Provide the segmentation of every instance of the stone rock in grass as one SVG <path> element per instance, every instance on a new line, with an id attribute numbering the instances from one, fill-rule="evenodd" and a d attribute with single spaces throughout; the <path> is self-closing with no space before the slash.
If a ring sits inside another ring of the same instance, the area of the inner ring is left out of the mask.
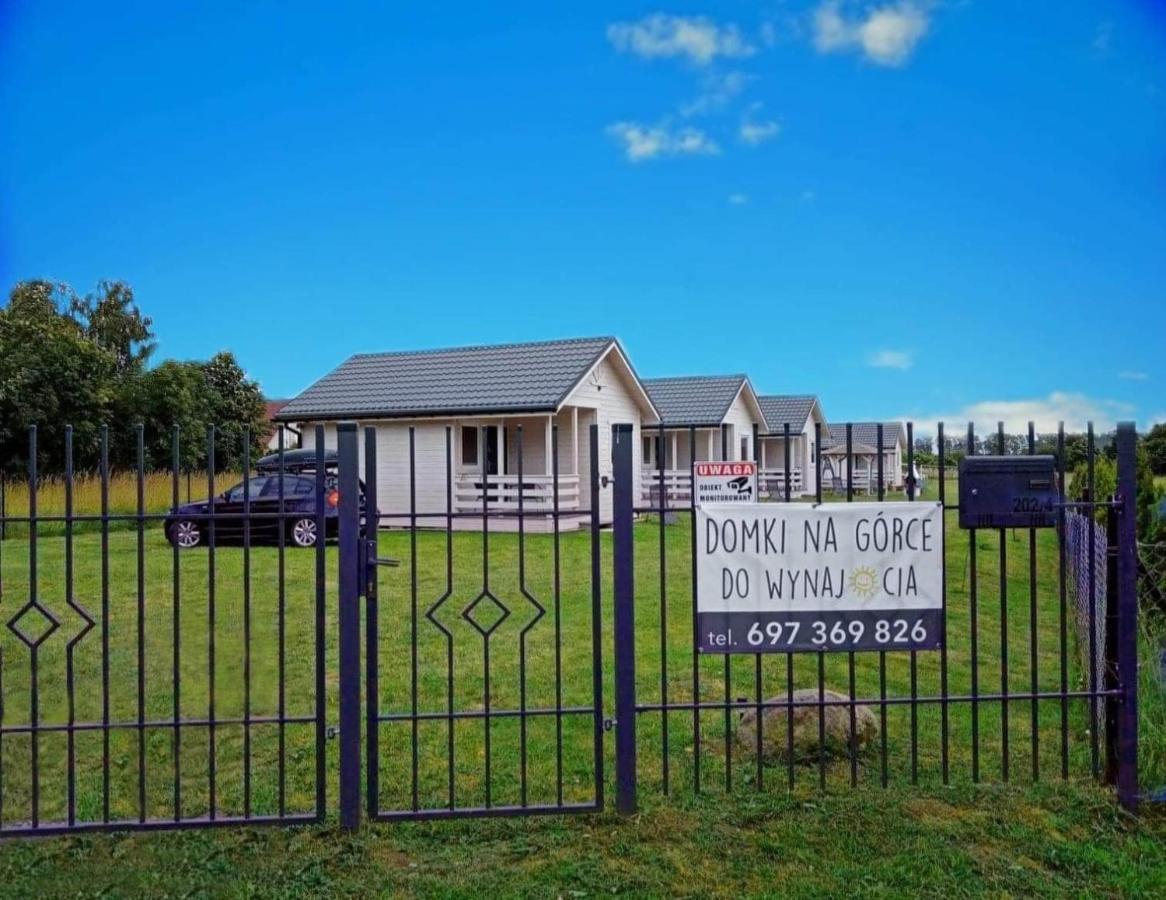
<path id="1" fill-rule="evenodd" d="M 765 707 L 762 712 L 761 754 L 764 763 L 786 763 L 788 750 L 787 709 L 782 706 Z M 814 762 L 819 758 L 819 708 L 815 706 L 794 706 L 793 711 L 793 756 L 795 762 Z M 827 758 L 849 756 L 850 720 L 850 705 L 823 706 L 825 754 Z M 855 707 L 856 750 L 860 753 L 875 741 L 879 733 L 878 720 L 869 707 L 860 704 Z M 736 737 L 741 755 L 755 756 L 757 745 L 757 712 L 751 708 L 743 714 L 737 728 Z M 794 690 L 794 702 L 818 702 L 818 688 Z M 824 700 L 848 704 L 849 696 L 830 690 L 824 690 Z M 788 698 L 784 694 L 767 699 L 765 703 L 786 703 Z"/>

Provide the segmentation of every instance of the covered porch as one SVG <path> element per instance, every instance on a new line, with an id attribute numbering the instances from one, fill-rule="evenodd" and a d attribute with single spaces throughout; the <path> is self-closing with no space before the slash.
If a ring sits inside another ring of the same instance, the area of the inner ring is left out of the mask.
<path id="1" fill-rule="evenodd" d="M 784 500 L 786 485 L 786 467 L 787 463 L 786 440 L 784 435 L 764 435 L 759 438 L 758 463 L 758 491 L 761 499 Z M 789 440 L 788 460 L 789 470 L 789 487 L 791 496 L 801 496 L 814 490 L 812 475 L 814 462 L 811 457 L 810 437 L 804 433 L 790 433 Z"/>
<path id="2" fill-rule="evenodd" d="M 596 421 L 596 409 L 565 407 L 557 414 L 510 416 L 456 420 L 451 485 L 453 510 L 458 513 L 481 512 L 523 514 L 575 513 L 589 507 L 590 482 L 588 476 L 590 469 L 588 428 Z"/>
<path id="3" fill-rule="evenodd" d="M 733 448 L 732 426 L 691 428 L 685 427 L 666 429 L 644 428 L 642 435 L 641 503 L 646 506 L 659 506 L 663 489 L 663 503 L 668 508 L 688 507 L 691 503 L 692 485 L 691 467 L 693 462 L 722 460 L 722 446 Z M 722 432 L 726 430 L 731 433 L 727 436 Z"/>

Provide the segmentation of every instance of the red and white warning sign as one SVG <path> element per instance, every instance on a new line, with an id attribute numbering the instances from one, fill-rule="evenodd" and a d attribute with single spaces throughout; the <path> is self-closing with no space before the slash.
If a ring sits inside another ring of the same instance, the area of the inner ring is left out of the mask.
<path id="1" fill-rule="evenodd" d="M 695 492 L 696 505 L 711 503 L 751 503 L 757 501 L 757 465 L 753 462 L 739 461 L 741 462 L 696 462 L 695 467 Z"/>

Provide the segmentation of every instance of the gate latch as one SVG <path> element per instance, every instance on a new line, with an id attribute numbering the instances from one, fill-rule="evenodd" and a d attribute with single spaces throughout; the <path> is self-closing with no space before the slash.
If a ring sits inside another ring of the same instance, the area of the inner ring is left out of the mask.
<path id="1" fill-rule="evenodd" d="M 400 560 L 394 558 L 377 556 L 377 540 L 375 538 L 365 540 L 365 564 L 370 568 L 377 566 L 396 567 L 400 566 Z"/>
<path id="2" fill-rule="evenodd" d="M 615 728 L 617 724 L 617 720 L 613 718 L 604 718 L 602 724 L 604 732 L 611 731 Z"/>

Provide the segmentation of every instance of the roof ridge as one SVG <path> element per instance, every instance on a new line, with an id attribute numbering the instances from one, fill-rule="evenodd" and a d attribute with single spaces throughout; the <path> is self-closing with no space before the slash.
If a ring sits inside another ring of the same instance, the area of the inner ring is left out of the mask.
<path id="1" fill-rule="evenodd" d="M 459 346 L 390 351 L 378 351 L 353 354 L 349 359 L 396 357 L 410 356 L 427 354 L 431 355 L 482 350 L 502 350 L 522 348 L 544 347 L 554 345 L 600 342 L 610 343 L 616 341 L 615 336 L 593 336 L 589 337 L 580 337 L 487 344 L 479 344 Z"/>
<path id="2" fill-rule="evenodd" d="M 652 382 L 705 380 L 703 381 L 721 380 L 748 381 L 748 376 L 743 373 L 733 373 L 729 374 L 703 375 L 661 376 L 640 379 L 645 383 Z"/>

